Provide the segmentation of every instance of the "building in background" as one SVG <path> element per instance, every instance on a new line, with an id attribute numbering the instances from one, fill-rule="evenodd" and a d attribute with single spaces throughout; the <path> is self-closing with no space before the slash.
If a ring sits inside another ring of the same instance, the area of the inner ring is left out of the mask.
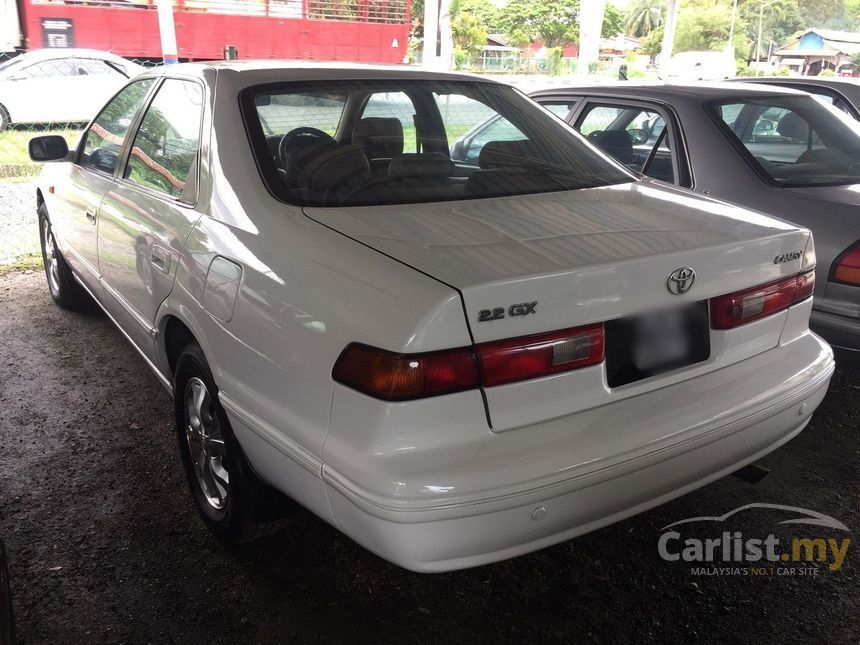
<path id="1" fill-rule="evenodd" d="M 795 73 L 813 76 L 818 75 L 823 69 L 831 69 L 839 76 L 858 76 L 857 65 L 852 62 L 852 57 L 860 53 L 860 33 L 814 28 L 796 35 L 787 43 L 774 52 L 776 66 L 785 66 Z"/>
<path id="2" fill-rule="evenodd" d="M 319 61 L 348 61 L 382 63 L 402 63 L 407 53 L 411 0 L 175 0 L 174 13 L 179 58 L 187 60 L 221 59 L 226 46 L 236 46 L 240 58 L 274 58 Z M 20 28 L 25 49 L 48 47 L 83 47 L 110 51 L 125 57 L 160 59 L 161 49 L 155 0 L 69 0 L 20 0 Z"/>

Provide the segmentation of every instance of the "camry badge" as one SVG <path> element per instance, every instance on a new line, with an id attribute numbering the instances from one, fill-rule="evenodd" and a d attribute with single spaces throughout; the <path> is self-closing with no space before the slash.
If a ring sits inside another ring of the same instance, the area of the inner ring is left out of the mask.
<path id="1" fill-rule="evenodd" d="M 689 291 L 693 285 L 695 280 L 695 271 L 691 268 L 687 267 L 683 267 L 675 270 L 670 274 L 667 280 L 667 287 L 669 292 L 675 295 L 680 295 Z"/>

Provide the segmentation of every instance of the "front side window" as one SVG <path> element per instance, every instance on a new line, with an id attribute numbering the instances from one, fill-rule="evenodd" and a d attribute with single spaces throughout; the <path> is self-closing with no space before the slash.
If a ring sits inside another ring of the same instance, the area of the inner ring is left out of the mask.
<path id="1" fill-rule="evenodd" d="M 82 166 L 112 174 L 116 168 L 123 142 L 136 113 L 141 106 L 153 83 L 154 79 L 146 79 L 130 83 L 124 88 L 108 103 L 83 136 L 81 151 L 78 163 Z"/>
<path id="2" fill-rule="evenodd" d="M 513 88 L 475 81 L 382 80 L 288 83 L 248 88 L 242 93 L 241 102 L 253 147 L 264 178 L 273 192 L 288 203 L 315 206 L 354 206 L 446 201 L 581 189 L 631 181 L 635 178 L 602 158 L 581 141 L 561 120 L 530 102 Z M 367 124 L 369 118 L 396 119 L 400 127 L 388 128 L 386 123 Z M 337 126 L 326 130 L 318 125 L 326 119 Z M 308 96 L 329 98 L 306 101 Z"/>
<path id="3" fill-rule="evenodd" d="M 173 79 L 167 79 L 158 90 L 143 118 L 134 139 L 124 177 L 132 182 L 185 201 L 194 202 L 195 195 L 185 192 L 189 182 L 196 179 L 200 133 L 203 109 L 203 94 L 201 86 L 197 82 Z"/>
<path id="4" fill-rule="evenodd" d="M 849 117 L 809 96 L 757 98 L 710 103 L 708 108 L 729 137 L 746 152 L 751 161 L 774 183 L 790 186 L 838 185 L 860 183 L 860 131 Z"/>
<path id="5" fill-rule="evenodd" d="M 576 127 L 582 134 L 617 160 L 632 169 L 657 179 L 674 183 L 676 179 L 674 171 L 669 139 L 664 117 L 656 110 L 637 106 L 601 104 L 592 104 L 580 115 Z"/>

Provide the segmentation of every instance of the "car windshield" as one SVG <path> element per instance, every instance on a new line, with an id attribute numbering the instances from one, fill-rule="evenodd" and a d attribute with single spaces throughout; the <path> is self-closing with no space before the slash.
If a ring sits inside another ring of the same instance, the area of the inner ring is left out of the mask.
<path id="1" fill-rule="evenodd" d="M 734 99 L 711 104 L 710 108 L 731 138 L 745 150 L 763 173 L 775 183 L 786 186 L 818 186 L 860 183 L 860 129 L 855 122 L 834 108 L 808 96 L 781 96 L 764 98 Z"/>
<path id="2" fill-rule="evenodd" d="M 241 95 L 245 118 L 262 173 L 272 191 L 286 202 L 311 206 L 354 206 L 446 201 L 581 189 L 631 181 L 636 178 L 591 148 L 561 120 L 540 108 L 511 87 L 474 81 L 378 80 L 278 84 L 251 88 Z"/>

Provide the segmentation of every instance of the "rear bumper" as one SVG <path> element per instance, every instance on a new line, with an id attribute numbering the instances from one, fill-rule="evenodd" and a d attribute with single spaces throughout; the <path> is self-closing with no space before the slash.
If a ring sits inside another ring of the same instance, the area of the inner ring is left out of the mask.
<path id="1" fill-rule="evenodd" d="M 810 327 L 835 348 L 850 352 L 860 353 L 860 318 L 839 315 L 818 310 L 813 310 L 810 317 Z"/>
<path id="2" fill-rule="evenodd" d="M 354 481 L 325 463 L 322 470 L 331 511 L 339 528 L 366 548 L 409 570 L 436 572 L 471 567 L 527 553 L 605 526 L 684 494 L 721 477 L 769 453 L 799 433 L 825 395 L 834 367 L 831 349 L 815 335 L 807 332 L 792 342 L 749 360 L 743 372 L 732 366 L 630 399 L 625 410 L 627 429 L 634 437 L 638 427 L 656 422 L 647 412 L 670 407 L 675 397 L 725 395 L 718 405 L 732 414 L 711 417 L 704 399 L 699 416 L 683 415 L 660 418 L 662 440 L 649 442 L 606 455 L 603 459 L 577 462 L 578 446 L 584 435 L 575 430 L 580 415 L 589 415 L 587 425 L 592 436 L 601 431 L 600 416 L 617 424 L 619 410 L 576 413 L 561 421 L 569 426 L 568 467 L 537 475 L 510 467 L 510 463 L 477 458 L 457 465 L 464 473 L 451 472 L 450 464 L 439 464 L 435 474 L 431 464 L 422 475 L 425 481 L 435 481 L 436 495 L 408 498 L 402 495 L 403 488 L 374 489 L 373 484 L 385 478 Z M 510 479 L 504 486 L 463 491 L 463 487 L 444 483 L 466 481 L 472 481 Z M 534 468 L 541 469 L 541 445 L 535 443 Z M 513 432 L 534 432 L 537 439 L 543 430 L 537 426 Z M 742 378 L 735 390 L 724 384 Z M 552 445 L 557 459 L 558 444 Z"/>

